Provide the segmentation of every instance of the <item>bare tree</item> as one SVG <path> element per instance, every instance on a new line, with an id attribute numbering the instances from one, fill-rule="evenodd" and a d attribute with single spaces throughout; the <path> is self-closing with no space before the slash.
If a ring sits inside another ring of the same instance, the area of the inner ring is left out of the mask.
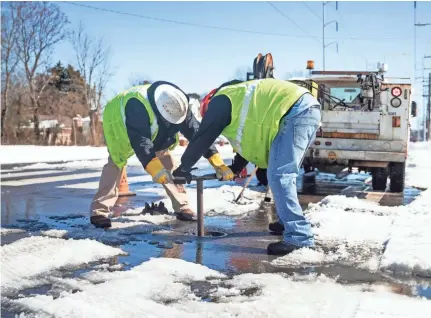
<path id="1" fill-rule="evenodd" d="M 72 33 L 72 44 L 74 48 L 76 57 L 77 67 L 78 70 L 85 81 L 83 90 L 85 95 L 86 105 L 89 112 L 92 144 L 99 145 L 99 139 L 97 133 L 98 117 L 100 113 L 102 96 L 109 78 L 113 75 L 110 71 L 109 62 L 110 51 L 109 47 L 105 47 L 102 37 L 95 41 L 86 33 L 81 22 L 78 29 Z"/>
<path id="2" fill-rule="evenodd" d="M 132 75 L 129 80 L 130 84 L 128 85 L 133 86 L 144 85 L 148 84 L 152 84 L 154 82 L 148 76 L 144 75 L 138 75 L 134 74 L 136 75 Z"/>
<path id="3" fill-rule="evenodd" d="M 15 70 L 19 61 L 17 53 L 16 55 L 17 49 L 18 23 L 16 13 L 14 9 L 16 3 L 10 2 L 6 4 L 2 3 L 2 13 L 1 17 L 2 21 L 1 28 L 1 55 L 2 77 L 2 99 L 1 122 L 1 136 L 4 137 L 5 130 L 4 127 L 6 120 L 9 116 L 10 108 L 8 96 L 8 93 L 11 82 L 11 77 Z"/>
<path id="4" fill-rule="evenodd" d="M 36 88 L 35 77 L 38 73 L 47 71 L 49 56 L 54 45 L 65 38 L 66 34 L 65 26 L 69 23 L 65 14 L 60 11 L 58 5 L 48 2 L 16 2 L 15 7 L 18 24 L 18 28 L 19 34 L 17 38 L 17 52 L 23 66 L 28 84 L 28 88 L 33 112 L 34 132 L 37 141 L 39 138 L 39 98 L 48 83 L 49 79 L 38 89 Z"/>

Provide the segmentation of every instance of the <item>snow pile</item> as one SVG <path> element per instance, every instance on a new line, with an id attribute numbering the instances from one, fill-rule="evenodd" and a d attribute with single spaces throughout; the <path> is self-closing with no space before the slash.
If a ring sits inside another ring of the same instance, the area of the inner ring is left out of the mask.
<path id="1" fill-rule="evenodd" d="M 11 244 L 2 246 L 1 249 L 1 258 L 2 262 L 1 271 L 1 292 L 18 290 L 35 286 L 39 284 L 38 277 L 42 275 L 46 277 L 49 272 L 56 269 L 67 266 L 77 266 L 86 263 L 96 261 L 100 259 L 125 254 L 121 249 L 110 247 L 93 240 L 67 240 L 55 238 L 41 237 L 36 236 L 21 239 Z"/>
<path id="2" fill-rule="evenodd" d="M 306 213 L 307 217 L 310 221 L 317 241 L 354 244 L 372 246 L 381 246 L 387 238 L 389 233 L 392 221 L 392 217 L 388 215 L 383 215 L 386 209 L 374 209 L 379 205 L 374 205 L 367 202 L 363 202 L 358 199 L 354 199 L 340 198 L 336 196 L 334 197 L 329 197 L 319 203 L 310 205 L 310 209 Z"/>
<path id="3" fill-rule="evenodd" d="M 406 174 L 406 184 L 410 186 L 414 186 L 422 188 L 431 188 L 431 178 L 429 177 L 431 172 L 431 162 L 430 158 L 431 150 L 431 142 L 423 142 L 419 143 L 409 143 L 409 151 L 407 159 Z"/>
<path id="4" fill-rule="evenodd" d="M 406 206 L 389 207 L 381 206 L 377 203 L 339 195 L 327 197 L 317 204 L 309 204 L 309 209 L 304 213 L 312 224 L 316 242 L 316 250 L 300 249 L 289 255 L 275 259 L 272 264 L 276 266 L 300 266 L 306 264 L 323 265 L 333 263 L 341 263 L 355 266 L 373 271 L 379 270 L 392 272 L 396 274 L 410 275 L 431 276 L 431 232 L 428 227 L 431 222 L 431 187 L 420 194 L 413 202 Z M 416 185 L 431 186 L 431 164 L 429 160 L 431 152 L 431 143 L 421 145 L 411 145 L 408 163 L 415 166 L 407 166 L 407 178 Z"/>
<path id="5" fill-rule="evenodd" d="M 244 274 L 229 279 L 217 272 L 200 265 L 170 258 L 153 259 L 125 272 L 92 272 L 80 277 L 100 284 L 94 285 L 80 284 L 81 290 L 74 293 L 62 292 L 57 299 L 50 295 L 41 295 L 26 297 L 10 301 L 24 310 L 42 316 L 69 317 L 220 317 L 283 317 L 287 312 L 289 317 L 395 317 L 428 317 L 431 310 L 431 302 L 425 300 L 392 293 L 388 288 L 375 288 L 364 285 L 345 286 L 323 276 L 308 275 L 304 277 L 293 276 L 287 277 L 276 274 Z M 208 286 L 196 290 L 193 283 L 199 281 Z"/>
<path id="6" fill-rule="evenodd" d="M 424 215 L 412 215 L 406 214 L 395 219 L 389 238 L 389 242 L 383 255 L 380 267 L 385 270 L 389 270 L 395 273 L 401 274 L 416 275 L 431 277 L 431 233 L 430 229 L 431 221 L 431 213 Z"/>

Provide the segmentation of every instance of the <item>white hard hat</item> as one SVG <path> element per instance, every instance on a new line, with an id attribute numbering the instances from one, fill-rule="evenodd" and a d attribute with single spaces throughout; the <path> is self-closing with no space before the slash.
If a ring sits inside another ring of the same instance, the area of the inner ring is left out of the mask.
<path id="1" fill-rule="evenodd" d="M 173 124 L 178 124 L 184 121 L 187 113 L 188 107 L 187 97 L 183 92 L 176 88 L 170 85 L 166 84 L 162 84 L 155 89 L 154 98 L 157 108 L 161 115 L 169 122 Z"/>

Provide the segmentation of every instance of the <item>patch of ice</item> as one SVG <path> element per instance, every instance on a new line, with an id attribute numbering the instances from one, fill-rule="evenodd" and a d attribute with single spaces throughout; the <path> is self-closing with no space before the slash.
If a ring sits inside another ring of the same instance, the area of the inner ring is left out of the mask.
<path id="1" fill-rule="evenodd" d="M 71 267 L 98 260 L 104 258 L 125 254 L 121 249 L 110 247 L 92 240 L 68 240 L 46 237 L 36 236 L 21 239 L 13 243 L 1 247 L 1 256 L 2 262 L 1 275 L 2 281 L 1 290 L 3 294 L 6 291 L 12 291 L 35 286 L 38 284 L 37 277 L 41 275 L 46 275 L 51 271 L 63 267 Z"/>
<path id="2" fill-rule="evenodd" d="M 326 258 L 324 252 L 310 249 L 308 248 L 302 248 L 291 253 L 285 256 L 274 259 L 271 263 L 276 266 L 301 266 L 307 264 L 323 264 L 326 262 Z"/>
<path id="3" fill-rule="evenodd" d="M 138 208 L 136 209 L 131 209 L 122 214 L 122 216 L 118 218 L 112 218 L 112 222 L 119 222 L 126 221 L 125 225 L 134 226 L 138 222 L 146 222 L 150 224 L 158 225 L 174 220 L 176 217 L 172 214 L 167 215 L 163 214 L 160 215 L 140 214 L 137 213 L 142 213 L 142 208 Z"/>
<path id="4" fill-rule="evenodd" d="M 26 230 L 11 228 L 0 228 L 1 235 L 16 234 L 20 233 L 24 233 L 25 231 Z"/>
<path id="5" fill-rule="evenodd" d="M 51 237 L 61 238 L 65 236 L 68 233 L 66 232 L 68 231 L 64 230 L 50 229 L 52 230 L 41 231 L 41 235 Z"/>
<path id="6" fill-rule="evenodd" d="M 74 293 L 63 292 L 57 299 L 51 296 L 33 296 L 12 300 L 15 305 L 19 305 L 24 309 L 33 313 L 43 312 L 56 317 L 143 317 L 282 317 L 287 315 L 291 317 L 317 317 L 321 318 L 344 317 L 413 317 L 417 318 L 428 317 L 431 310 L 431 302 L 414 297 L 409 297 L 392 293 L 386 288 L 371 288 L 367 285 L 342 285 L 324 276 L 310 275 L 297 279 L 297 275 L 288 277 L 277 274 L 244 274 L 228 279 L 223 275 L 200 265 L 170 258 L 153 259 L 125 272 L 102 273 L 105 282 L 95 285 L 83 285 L 82 290 Z M 211 279 L 212 286 L 209 292 L 209 298 L 220 300 L 216 302 L 204 301 L 194 294 L 189 284 L 195 281 L 209 280 L 209 276 L 224 278 L 220 283 Z"/>

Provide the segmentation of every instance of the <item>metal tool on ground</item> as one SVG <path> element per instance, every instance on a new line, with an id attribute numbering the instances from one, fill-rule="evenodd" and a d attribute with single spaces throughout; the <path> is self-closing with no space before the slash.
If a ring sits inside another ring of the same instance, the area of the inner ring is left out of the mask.
<path id="1" fill-rule="evenodd" d="M 236 203 L 240 200 L 243 195 L 243 194 L 245 190 L 248 186 L 251 181 L 251 180 L 256 173 L 256 172 L 258 168 L 257 166 L 252 173 L 250 175 L 248 179 L 244 185 L 240 193 L 236 199 L 233 201 Z"/>

